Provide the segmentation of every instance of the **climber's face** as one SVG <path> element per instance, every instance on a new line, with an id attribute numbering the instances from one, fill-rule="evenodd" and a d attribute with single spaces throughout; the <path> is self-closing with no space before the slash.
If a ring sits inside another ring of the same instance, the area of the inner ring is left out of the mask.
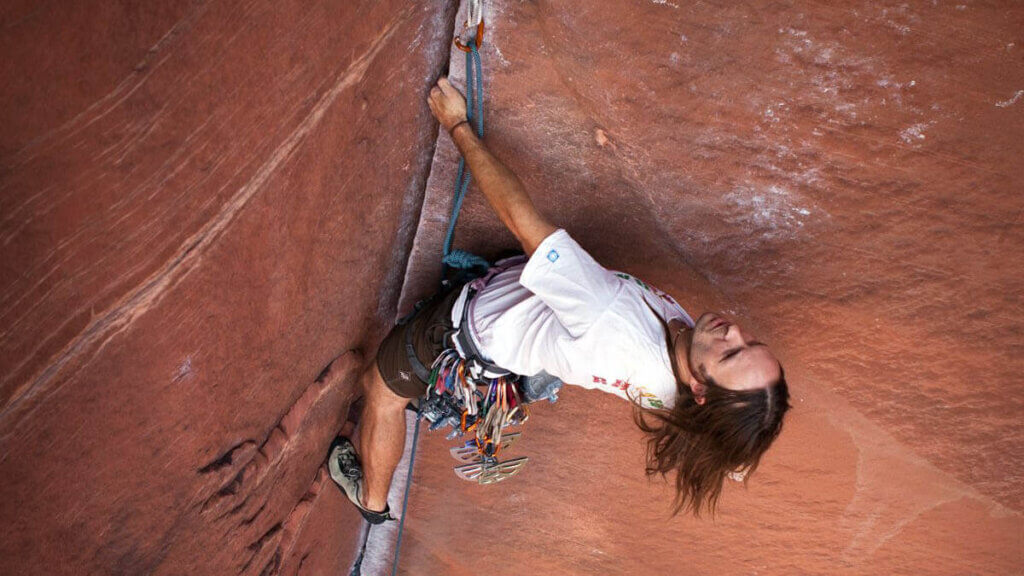
<path id="1" fill-rule="evenodd" d="M 699 385 L 710 378 L 722 387 L 734 390 L 750 390 L 763 388 L 779 380 L 781 373 L 780 363 L 766 345 L 754 338 L 737 324 L 718 313 L 706 313 L 699 317 L 692 331 L 688 357 L 688 369 Z M 700 396 L 700 385 L 694 389 L 695 396 Z"/>

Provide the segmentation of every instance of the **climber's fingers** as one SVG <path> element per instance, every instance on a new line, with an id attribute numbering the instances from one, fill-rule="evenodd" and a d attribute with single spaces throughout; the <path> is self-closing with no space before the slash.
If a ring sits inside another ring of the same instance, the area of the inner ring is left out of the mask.
<path id="1" fill-rule="evenodd" d="M 440 91 L 434 87 L 427 99 L 427 103 L 429 108 L 434 116 L 439 119 L 439 105 L 437 102 L 438 96 L 435 96 L 434 90 L 438 90 L 438 94 Z"/>
<path id="2" fill-rule="evenodd" d="M 465 99 L 459 91 L 443 76 L 438 80 L 437 84 L 430 89 L 427 99 L 428 106 L 433 114 L 446 129 L 450 129 L 458 123 L 465 120 L 467 116 Z"/>
<path id="3" fill-rule="evenodd" d="M 430 89 L 427 99 L 428 105 L 436 117 L 442 102 L 443 94 L 440 88 L 436 85 Z"/>
<path id="4" fill-rule="evenodd" d="M 437 85 L 444 94 L 448 97 L 463 97 L 460 91 L 452 85 L 447 77 L 442 77 L 438 80 Z"/>

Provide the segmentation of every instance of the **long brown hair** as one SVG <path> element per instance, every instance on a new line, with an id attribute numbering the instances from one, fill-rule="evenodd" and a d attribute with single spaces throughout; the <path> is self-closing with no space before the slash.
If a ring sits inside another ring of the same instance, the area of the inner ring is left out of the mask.
<path id="1" fill-rule="evenodd" d="M 741 473 L 745 484 L 757 467 L 762 456 L 781 431 L 783 416 L 790 407 L 788 390 L 784 374 L 780 372 L 780 379 L 764 389 L 737 391 L 725 388 L 706 378 L 706 402 L 699 405 L 688 385 L 681 385 L 675 406 L 670 409 L 647 409 L 634 402 L 634 421 L 647 435 L 647 476 L 660 474 L 664 477 L 675 470 L 676 495 L 673 504 L 673 515 L 688 509 L 697 517 L 704 511 L 714 514 L 725 478 L 731 472 Z"/>

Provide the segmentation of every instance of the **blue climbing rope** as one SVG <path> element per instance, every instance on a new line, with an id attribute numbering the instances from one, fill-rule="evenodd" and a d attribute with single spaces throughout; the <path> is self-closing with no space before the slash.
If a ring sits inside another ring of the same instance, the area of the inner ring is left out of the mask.
<path id="1" fill-rule="evenodd" d="M 460 158 L 454 190 L 454 196 L 448 229 L 445 237 L 442 262 L 444 267 L 442 277 L 446 276 L 448 268 L 470 269 L 482 266 L 485 271 L 488 265 L 485 259 L 461 250 L 452 250 L 452 243 L 457 222 L 472 176 L 466 165 L 464 158 Z M 479 138 L 484 137 L 482 63 L 475 41 L 471 39 L 468 43 L 470 50 L 466 52 L 467 108 L 467 119 Z"/>
<path id="2" fill-rule="evenodd" d="M 411 483 L 416 450 L 420 429 L 420 423 L 422 419 L 422 409 L 418 409 L 415 423 L 414 424 L 415 428 L 413 442 L 410 452 L 410 458 L 406 481 L 402 507 L 402 513 L 399 525 L 392 572 L 392 576 L 397 575 L 397 570 L 404 526 Z"/>
<path id="3" fill-rule="evenodd" d="M 471 174 L 466 165 L 464 158 L 460 158 L 457 175 L 452 209 L 449 224 L 444 243 L 442 262 L 442 280 L 447 276 L 448 268 L 483 273 L 491 266 L 481 257 L 466 251 L 451 248 L 458 217 L 471 180 Z M 467 43 L 470 50 L 466 51 L 467 105 L 467 118 L 477 135 L 482 138 L 484 134 L 482 64 L 475 37 Z M 414 461 L 423 413 L 421 407 L 418 408 L 408 470 L 392 570 L 392 576 L 397 574 L 402 539 L 412 478 Z"/>

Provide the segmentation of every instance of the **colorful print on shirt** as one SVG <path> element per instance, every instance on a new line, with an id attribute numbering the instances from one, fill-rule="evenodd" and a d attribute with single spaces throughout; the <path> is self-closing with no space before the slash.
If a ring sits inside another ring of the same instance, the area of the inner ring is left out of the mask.
<path id="1" fill-rule="evenodd" d="M 609 383 L 607 379 L 594 375 L 593 382 L 599 385 L 608 387 L 623 391 L 628 398 L 638 397 L 642 407 L 658 409 L 665 407 L 663 401 L 659 399 L 656 395 L 648 391 L 644 387 L 634 385 L 630 382 L 619 379 L 615 379 L 613 383 Z"/>

